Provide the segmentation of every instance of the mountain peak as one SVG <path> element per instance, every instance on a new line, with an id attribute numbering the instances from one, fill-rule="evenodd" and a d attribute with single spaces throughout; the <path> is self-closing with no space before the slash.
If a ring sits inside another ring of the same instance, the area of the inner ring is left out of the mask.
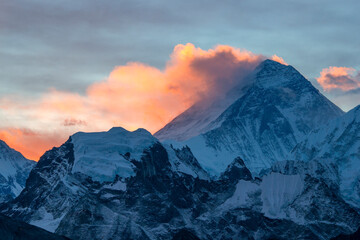
<path id="1" fill-rule="evenodd" d="M 110 132 L 120 132 L 118 133 L 123 132 L 129 132 L 129 131 L 122 127 L 112 127 L 112 128 L 107 131 Z"/>
<path id="2" fill-rule="evenodd" d="M 157 139 L 151 135 L 151 133 L 144 129 L 138 129 L 132 132 L 120 127 L 115 127 L 106 132 L 96 132 L 88 133 L 80 132 L 75 134 L 71 137 L 71 141 L 74 146 L 74 156 L 75 160 L 73 170 L 72 168 L 73 173 L 78 172 L 83 173 L 91 177 L 95 180 L 100 182 L 107 181 L 112 181 L 117 174 L 121 177 L 128 177 L 134 175 L 132 164 L 129 160 L 130 159 L 140 160 L 144 149 L 148 148 L 157 142 Z"/>
<path id="3" fill-rule="evenodd" d="M 229 180 L 233 182 L 236 182 L 240 180 L 241 179 L 248 180 L 252 180 L 252 176 L 250 171 L 249 170 L 246 166 L 244 162 L 240 157 L 236 157 L 233 161 L 233 162 L 229 164 L 225 171 L 224 171 L 220 177 L 220 179 L 225 180 Z"/>
<path id="4" fill-rule="evenodd" d="M 132 132 L 135 133 L 140 134 L 151 135 L 152 137 L 152 134 L 147 130 L 143 128 L 139 128 L 136 130 Z"/>
<path id="5" fill-rule="evenodd" d="M 290 84 L 294 83 L 298 84 L 300 83 L 307 84 L 311 83 L 303 77 L 297 70 L 290 65 L 284 65 L 278 62 L 268 59 L 266 59 L 257 67 L 255 71 L 257 71 L 255 84 L 262 87 L 269 88 L 285 87 Z"/>
<path id="6" fill-rule="evenodd" d="M 259 72 L 257 73 L 258 77 L 260 73 L 260 75 L 267 74 L 276 74 L 280 71 L 285 71 L 283 70 L 292 68 L 293 70 L 293 67 L 289 65 L 285 65 L 278 62 L 270 59 L 267 59 L 263 61 L 257 66 L 255 71 Z"/>
<path id="7" fill-rule="evenodd" d="M 210 131 L 221 126 L 226 116 L 238 116 L 246 112 L 234 107 L 225 114 L 224 114 L 233 104 L 241 106 L 250 105 L 267 107 L 269 104 L 281 111 L 277 115 L 285 115 L 289 117 L 291 126 L 294 130 L 295 138 L 301 138 L 303 134 L 307 134 L 309 130 L 318 124 L 343 114 L 341 110 L 322 95 L 319 92 L 306 78 L 293 67 L 289 65 L 284 65 L 273 60 L 267 59 L 260 63 L 256 69 L 249 76 L 251 83 L 246 87 L 242 88 L 234 94 L 228 93 L 224 98 L 217 101 L 204 108 L 200 108 L 196 103 L 174 119 L 163 128 L 156 132 L 155 136 L 162 141 L 166 140 L 185 141 Z M 306 114 L 302 117 L 302 121 L 294 121 L 297 111 L 306 111 L 303 109 L 307 109 Z M 252 109 L 247 106 L 240 109 Z M 234 114 L 231 112 L 237 112 L 240 114 Z M 318 114 L 320 110 L 323 114 Z M 313 119 L 315 115 L 317 120 Z M 265 94 L 267 98 L 264 100 Z"/>
<path id="8" fill-rule="evenodd" d="M 275 69 L 275 70 L 280 68 L 287 67 L 287 65 L 282 64 L 276 61 L 269 59 L 265 59 L 267 60 L 262 61 L 259 65 L 258 67 L 263 68 L 270 68 Z"/>
<path id="9" fill-rule="evenodd" d="M 137 130 L 133 131 L 126 130 L 125 128 L 121 127 L 113 127 L 107 131 L 101 132 L 78 132 L 73 135 L 72 134 L 72 139 L 85 139 L 88 137 L 92 138 L 91 137 L 96 135 L 99 138 L 112 138 L 113 140 L 117 140 L 113 138 L 115 138 L 119 139 L 120 138 L 128 138 L 126 137 L 134 138 L 144 136 L 142 137 L 147 137 L 152 139 L 154 138 L 150 132 L 143 128 L 138 128 Z"/>
<path id="10" fill-rule="evenodd" d="M 149 131 L 143 128 L 139 128 L 133 131 L 130 131 L 122 127 L 113 127 L 107 132 L 118 133 L 127 133 L 131 132 L 135 133 L 152 134 Z"/>

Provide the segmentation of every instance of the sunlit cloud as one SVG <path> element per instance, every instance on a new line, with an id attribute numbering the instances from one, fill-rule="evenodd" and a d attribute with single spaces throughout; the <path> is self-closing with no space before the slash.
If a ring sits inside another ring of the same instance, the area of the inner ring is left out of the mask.
<path id="1" fill-rule="evenodd" d="M 24 129 L 14 128 L 9 127 L 0 129 L 0 139 L 4 141 L 11 147 L 22 153 L 26 157 L 33 160 L 38 160 L 40 156 L 47 150 L 51 149 L 55 146 L 58 146 L 64 142 L 64 136 L 62 136 L 58 133 L 47 131 L 42 133 L 40 132 L 36 132 L 30 129 L 22 128 Z"/>
<path id="2" fill-rule="evenodd" d="M 121 126 L 130 130 L 134 130 L 140 127 L 145 128 L 152 132 L 156 131 L 193 104 L 200 101 L 209 102 L 224 94 L 236 85 L 245 84 L 245 78 L 265 57 L 248 51 L 222 45 L 217 46 L 213 49 L 205 50 L 196 47 L 189 43 L 185 45 L 180 44 L 175 47 L 164 69 L 160 69 L 138 62 L 132 62 L 122 66 L 116 66 L 107 79 L 91 85 L 87 89 L 85 94 L 61 91 L 51 89 L 41 97 L 37 99 L 23 99 L 19 97 L 9 96 L 0 100 L 0 114 L 6 117 L 11 124 L 0 124 L 2 131 L 0 137 L 28 157 L 36 160 L 46 150 L 65 141 L 70 134 L 79 131 L 103 131 L 115 126 Z"/>
<path id="3" fill-rule="evenodd" d="M 354 90 L 360 87 L 360 72 L 357 72 L 355 69 L 347 67 L 339 67 L 331 66 L 331 67 L 323 69 L 320 74 L 320 77 L 317 78 L 317 81 L 325 91 L 329 91 L 339 89 L 337 90 L 346 91 Z"/>
<path id="4" fill-rule="evenodd" d="M 284 65 L 288 65 L 283 58 L 278 56 L 276 54 L 272 56 L 271 59 L 280 63 Z"/>

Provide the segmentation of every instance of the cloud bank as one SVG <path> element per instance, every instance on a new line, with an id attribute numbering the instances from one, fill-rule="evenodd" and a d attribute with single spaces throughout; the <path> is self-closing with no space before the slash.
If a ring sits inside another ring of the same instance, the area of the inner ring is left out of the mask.
<path id="1" fill-rule="evenodd" d="M 4 116 L 7 121 L 0 125 L 1 133 L 0 138 L 7 142 L 13 147 L 24 153 L 27 158 L 36 159 L 46 150 L 65 141 L 70 134 L 79 131 L 97 131 L 106 130 L 114 126 L 121 126 L 133 131 L 142 126 L 153 133 L 197 101 L 210 101 L 224 94 L 237 84 L 241 84 L 245 76 L 255 68 L 265 57 L 251 52 L 224 45 L 220 45 L 208 50 L 197 48 L 191 43 L 184 45 L 180 44 L 175 47 L 164 69 L 153 67 L 140 62 L 131 62 L 125 65 L 115 67 L 108 77 L 102 81 L 88 86 L 84 94 L 56 90 L 52 89 L 37 99 L 24 99 L 18 96 L 9 96 L 0 100 L 0 115 Z M 272 59 L 284 62 L 280 57 Z"/>

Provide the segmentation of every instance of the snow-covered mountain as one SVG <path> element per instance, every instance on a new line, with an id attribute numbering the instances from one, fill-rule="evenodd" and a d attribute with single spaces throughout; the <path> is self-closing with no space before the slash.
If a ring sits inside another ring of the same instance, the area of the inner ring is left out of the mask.
<path id="1" fill-rule="evenodd" d="M 221 104 L 222 108 L 217 108 L 213 111 L 214 104 L 201 111 L 201 116 L 196 112 L 196 108 L 190 108 L 154 135 L 163 141 L 169 142 L 178 147 L 185 145 L 189 146 L 202 166 L 212 174 L 219 175 L 234 158 L 241 157 L 252 172 L 259 173 L 263 168 L 268 168 L 276 161 L 285 159 L 297 143 L 301 140 L 313 129 L 318 126 L 326 123 L 330 120 L 343 115 L 343 111 L 325 97 L 307 80 L 296 70 L 291 66 L 286 66 L 271 60 L 264 60 L 248 78 L 249 84 L 240 90 L 234 90 L 228 95 L 224 97 L 227 104 Z M 193 133 L 190 138 L 186 139 L 181 134 L 183 129 Z M 206 119 L 206 126 L 201 126 L 200 130 L 201 134 L 196 136 L 199 131 L 198 124 L 202 119 Z M 177 140 L 185 140 L 180 142 Z"/>
<path id="2" fill-rule="evenodd" d="M 279 162 L 261 176 L 254 178 L 244 162 L 241 158 L 235 158 L 216 180 L 210 179 L 188 147 L 177 149 L 172 146 L 161 143 L 143 128 L 130 133 L 122 128 L 114 128 L 107 132 L 95 133 L 77 133 L 59 148 L 54 148 L 43 155 L 26 182 L 26 187 L 16 199 L 0 207 L 1 213 L 74 239 L 175 239 L 180 236 L 202 239 L 289 239 L 296 235 L 298 239 L 329 239 L 340 234 L 349 234 L 356 231 L 360 224 L 360 215 L 353 207 L 342 199 L 336 179 L 338 175 L 337 169 L 315 161 L 301 162 Z"/>
<path id="3" fill-rule="evenodd" d="M 183 141 L 211 130 L 214 127 L 210 124 L 218 118 L 221 114 L 226 109 L 238 99 L 245 94 L 248 89 L 254 82 L 258 68 L 243 79 L 239 79 L 240 83 L 233 88 L 225 95 L 220 95 L 212 99 L 208 99 L 196 103 L 188 109 L 175 118 L 154 134 L 159 140 L 169 140 Z"/>
<path id="4" fill-rule="evenodd" d="M 300 142 L 293 150 L 290 158 L 295 160 L 308 161 L 314 159 L 318 159 L 323 162 L 336 165 L 339 170 L 340 189 L 344 199 L 358 208 L 360 208 L 360 126 L 360 106 L 357 106 L 343 116 L 338 118 L 323 126 L 311 132 L 304 141 Z"/>
<path id="5" fill-rule="evenodd" d="M 26 180 L 32 168 L 35 164 L 35 162 L 27 159 L 20 153 L 13 149 L 8 146 L 4 141 L 0 140 L 0 202 L 8 201 L 14 198 L 19 195 L 22 190 L 25 186 Z"/>
<path id="6" fill-rule="evenodd" d="M 102 191 L 106 196 L 111 195 L 113 191 L 123 193 L 128 187 L 126 181 L 135 177 L 141 173 L 135 172 L 142 168 L 141 176 L 155 176 L 158 169 L 167 167 L 172 174 L 185 174 L 200 179 L 209 179 L 208 175 L 199 165 L 188 148 L 174 149 L 169 146 L 163 146 L 148 131 L 141 129 L 131 132 L 121 128 L 113 128 L 107 132 L 91 133 L 78 133 L 70 137 L 68 141 L 58 148 L 54 148 L 43 155 L 40 160 L 30 173 L 25 189 L 15 201 L 10 203 L 13 212 L 11 215 L 18 216 L 22 220 L 50 231 L 55 231 L 71 209 L 88 194 L 97 194 Z M 161 166 L 158 157 L 167 158 L 166 166 Z M 147 152 L 154 148 L 160 148 L 162 152 Z M 142 161 L 144 154 L 149 156 L 149 161 Z"/>
<path id="7" fill-rule="evenodd" d="M 316 239 L 322 240 L 352 234 L 358 230 L 360 225 L 359 190 L 360 106 L 345 114 L 316 90 L 305 78 L 292 67 L 266 60 L 247 78 L 249 84 L 243 84 L 214 102 L 196 104 L 155 134 L 161 141 L 142 128 L 132 132 L 120 128 L 113 128 L 106 132 L 90 133 L 77 133 L 61 146 L 45 153 L 30 173 L 23 191 L 14 200 L 0 205 L 0 212 L 15 219 L 20 220 L 73 239 L 137 240 L 156 239 Z"/>

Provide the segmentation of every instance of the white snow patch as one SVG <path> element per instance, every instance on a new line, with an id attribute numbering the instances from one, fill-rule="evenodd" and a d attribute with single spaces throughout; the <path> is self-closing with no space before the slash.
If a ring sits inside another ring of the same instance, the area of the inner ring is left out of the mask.
<path id="1" fill-rule="evenodd" d="M 257 191 L 261 188 L 257 184 L 249 181 L 240 180 L 237 185 L 234 193 L 233 196 L 226 200 L 219 208 L 224 209 L 230 209 L 247 206 L 249 203 L 250 198 L 249 197 L 249 193 L 252 193 Z"/>
<path id="2" fill-rule="evenodd" d="M 343 195 L 344 200 L 358 208 L 360 208 L 360 159 L 356 158 L 350 158 L 347 162 L 343 162 L 339 164 L 340 186 L 340 190 L 342 197 Z"/>
<path id="3" fill-rule="evenodd" d="M 195 104 L 187 110 L 178 116 L 169 123 L 163 128 L 156 133 L 155 132 L 155 136 L 162 141 L 169 140 L 183 141 L 199 135 L 212 129 L 216 128 L 220 123 L 217 125 L 212 125 L 211 123 L 220 116 L 223 111 L 228 108 L 231 104 L 244 95 L 249 85 L 253 84 L 254 78 L 254 74 L 251 74 L 245 78 L 247 79 L 241 82 L 225 95 L 216 97 L 210 101 L 205 101 L 199 102 Z"/>
<path id="4" fill-rule="evenodd" d="M 23 190 L 23 186 L 22 188 L 18 183 L 14 181 L 14 185 L 12 186 L 11 187 L 12 192 L 16 195 L 14 196 L 18 196 L 21 192 Z"/>
<path id="5" fill-rule="evenodd" d="M 175 151 L 168 144 L 164 143 L 163 144 L 163 145 L 166 150 L 168 154 L 169 160 L 173 170 L 174 171 L 187 174 L 190 175 L 195 178 L 197 177 L 200 179 L 207 180 L 209 179 L 208 175 L 205 174 L 207 173 L 200 171 L 198 171 L 188 164 L 186 164 L 179 159 L 176 155 Z M 180 149 L 182 147 L 181 145 Z"/>
<path id="6" fill-rule="evenodd" d="M 133 164 L 123 156 L 128 153 L 130 154 L 130 159 L 140 160 L 144 149 L 148 148 L 158 141 L 147 131 L 143 129 L 139 129 L 133 132 L 130 132 L 122 128 L 113 128 L 107 132 L 85 133 L 80 132 L 72 136 L 72 143 L 74 144 L 75 158 L 75 162 L 72 171 L 73 173 L 78 172 L 83 173 L 89 176 L 94 180 L 102 182 L 107 181 L 112 181 L 116 175 L 125 178 L 134 175 Z"/>
<path id="7" fill-rule="evenodd" d="M 302 179 L 300 175 L 285 175 L 278 173 L 272 173 L 264 177 L 261 184 L 261 188 L 262 192 L 261 197 L 263 203 L 263 207 L 262 211 L 266 216 L 271 217 L 286 217 L 284 212 L 281 211 L 284 207 L 291 203 L 303 190 L 304 184 Z"/>
<path id="8" fill-rule="evenodd" d="M 54 219 L 54 218 L 52 214 L 46 211 L 47 210 L 43 207 L 38 210 L 39 217 L 38 215 L 38 220 L 34 220 L 34 219 L 29 222 L 29 224 L 34 225 L 38 227 L 42 228 L 50 232 L 55 232 L 61 221 L 65 215 L 65 212 L 61 217 Z"/>
<path id="9" fill-rule="evenodd" d="M 205 171 L 207 171 L 210 175 L 214 177 L 219 176 L 223 172 L 224 172 L 227 167 L 237 156 L 236 154 L 228 151 L 218 151 L 206 145 L 205 140 L 202 135 L 195 137 L 183 142 L 178 142 L 169 140 L 164 142 L 168 144 L 172 144 L 176 148 L 181 148 L 185 146 L 189 146 L 194 156 Z"/>

